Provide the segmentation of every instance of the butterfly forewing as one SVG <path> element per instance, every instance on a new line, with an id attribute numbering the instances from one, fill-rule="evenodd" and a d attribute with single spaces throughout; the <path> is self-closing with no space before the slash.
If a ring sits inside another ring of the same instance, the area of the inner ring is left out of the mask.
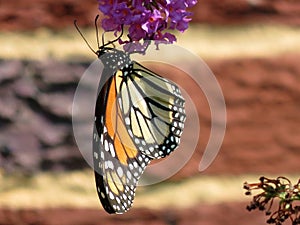
<path id="1" fill-rule="evenodd" d="M 172 152 L 179 144 L 186 116 L 184 106 L 185 101 L 181 94 L 180 90 L 175 83 L 163 78 L 146 68 L 134 61 L 130 69 L 124 69 L 123 72 L 127 74 L 125 78 L 122 81 L 118 95 L 120 106 L 124 115 L 126 126 L 131 137 L 138 149 L 139 150 L 151 158 L 159 158 L 164 157 Z"/>

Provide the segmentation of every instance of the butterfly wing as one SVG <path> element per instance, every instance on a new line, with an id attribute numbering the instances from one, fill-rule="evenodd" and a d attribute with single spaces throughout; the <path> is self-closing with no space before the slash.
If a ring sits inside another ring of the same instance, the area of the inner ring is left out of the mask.
<path id="1" fill-rule="evenodd" d="M 108 60 L 101 60 L 104 65 L 104 69 L 100 83 L 100 88 L 96 104 L 94 129 L 93 148 L 93 154 L 96 184 L 98 195 L 105 210 L 109 213 L 122 213 L 127 211 L 131 206 L 133 201 L 138 180 L 151 159 L 164 157 L 174 150 L 179 144 L 185 120 L 184 100 L 178 87 L 173 82 L 161 77 L 143 66 L 135 62 L 116 68 L 113 63 L 112 57 L 107 55 Z M 118 60 L 120 56 L 112 55 Z M 126 60 L 120 60 L 124 63 Z"/>
<path id="2" fill-rule="evenodd" d="M 93 150 L 93 155 L 95 171 L 95 178 L 98 195 L 105 210 L 110 213 L 121 213 L 125 212 L 131 207 L 134 197 L 136 186 L 139 179 L 145 168 L 150 161 L 149 157 L 148 157 L 137 150 L 129 135 L 125 125 L 123 115 L 117 102 L 118 88 L 119 90 L 116 80 L 117 76 L 110 76 L 100 91 L 96 104 L 94 129 Z"/>
<path id="3" fill-rule="evenodd" d="M 185 101 L 181 94 L 179 87 L 173 82 L 158 75 L 136 62 L 133 62 L 131 68 L 123 68 L 123 73 L 126 77 L 126 79 L 122 79 L 120 85 L 120 91 L 118 97 L 119 104 L 122 111 L 123 116 L 125 120 L 125 124 L 131 138 L 139 151 L 151 158 L 160 158 L 166 156 L 176 149 L 180 142 L 180 138 L 184 127 L 184 122 L 186 118 L 184 106 Z"/>

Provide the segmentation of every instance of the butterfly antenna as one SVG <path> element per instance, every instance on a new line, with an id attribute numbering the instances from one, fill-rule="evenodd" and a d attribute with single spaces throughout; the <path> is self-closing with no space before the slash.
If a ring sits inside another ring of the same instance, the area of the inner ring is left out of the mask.
<path id="1" fill-rule="evenodd" d="M 98 14 L 95 19 L 95 23 L 96 37 L 98 48 L 99 49 L 100 49 L 99 36 L 99 32 L 98 28 L 97 23 L 99 16 Z M 103 35 L 102 38 L 102 43 L 104 40 L 103 39 Z"/>
<path id="2" fill-rule="evenodd" d="M 118 37 L 114 40 L 112 42 L 118 41 L 123 35 L 124 31 L 124 28 L 122 23 L 121 28 L 121 34 L 118 36 L 120 37 Z"/>
<path id="3" fill-rule="evenodd" d="M 121 34 L 114 40 L 109 42 L 113 42 L 111 43 L 118 41 L 123 35 L 124 30 L 123 25 L 122 23 L 121 28 Z"/>
<path id="4" fill-rule="evenodd" d="M 118 41 L 123 35 L 124 32 L 123 25 L 121 25 L 121 34 L 115 39 L 106 43 L 105 45 L 104 42 L 104 34 L 103 32 L 102 38 L 103 46 L 102 47 L 106 46 L 110 44 L 113 44 L 114 46 L 114 42 Z"/>
<path id="5" fill-rule="evenodd" d="M 79 28 L 77 24 L 77 22 L 78 21 L 74 20 L 74 25 L 76 29 L 79 33 L 80 35 L 83 39 L 92 52 L 97 55 L 96 51 L 92 48 L 82 33 Z"/>
<path id="6" fill-rule="evenodd" d="M 105 46 L 104 41 L 105 43 L 104 38 L 104 34 L 107 32 L 103 32 L 102 37 L 102 46 Z"/>

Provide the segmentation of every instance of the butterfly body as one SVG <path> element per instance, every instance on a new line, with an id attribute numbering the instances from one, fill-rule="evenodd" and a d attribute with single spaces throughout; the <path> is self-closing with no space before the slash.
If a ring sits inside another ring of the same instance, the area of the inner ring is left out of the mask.
<path id="1" fill-rule="evenodd" d="M 97 52 L 98 57 L 103 65 L 103 69 L 99 85 L 98 93 L 95 110 L 95 115 L 93 145 L 93 154 L 95 177 L 98 195 L 105 210 L 109 213 L 122 213 L 127 211 L 131 207 L 134 197 L 137 184 L 140 177 L 151 160 L 161 158 L 166 156 L 176 149 L 179 144 L 185 120 L 184 100 L 178 87 L 172 82 L 160 76 L 136 62 L 130 59 L 130 55 L 120 50 L 103 46 Z"/>

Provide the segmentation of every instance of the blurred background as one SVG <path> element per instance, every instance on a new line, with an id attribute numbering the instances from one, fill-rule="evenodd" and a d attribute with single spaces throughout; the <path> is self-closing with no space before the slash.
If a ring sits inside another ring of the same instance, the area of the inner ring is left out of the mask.
<path id="1" fill-rule="evenodd" d="M 223 91 L 226 103 L 227 115 L 227 128 L 223 144 L 215 161 L 204 172 L 199 172 L 198 168 L 210 131 L 210 112 L 205 99 L 197 105 L 201 126 L 199 142 L 193 156 L 179 172 L 164 182 L 150 186 L 138 188 L 133 208 L 125 216 L 107 215 L 100 206 L 94 184 L 93 172 L 82 157 L 73 137 L 71 112 L 74 93 L 81 76 L 95 58 L 74 28 L 73 22 L 75 18 L 92 47 L 96 45 L 93 23 L 95 15 L 99 13 L 96 0 L 28 1 L 20 0 L 10 1 L 0 0 L 0 225 L 44 225 L 123 224 L 184 225 L 203 224 L 207 225 L 228 224 L 265 224 L 266 219 L 262 212 L 248 212 L 245 208 L 251 198 L 243 196 L 243 181 L 254 182 L 262 175 L 274 177 L 284 174 L 294 181 L 299 178 L 300 137 L 300 63 L 300 2 L 296 0 L 200 0 L 192 10 L 194 14 L 190 28 L 184 33 L 177 36 L 179 45 L 197 54 L 208 64 L 218 80 Z"/>

